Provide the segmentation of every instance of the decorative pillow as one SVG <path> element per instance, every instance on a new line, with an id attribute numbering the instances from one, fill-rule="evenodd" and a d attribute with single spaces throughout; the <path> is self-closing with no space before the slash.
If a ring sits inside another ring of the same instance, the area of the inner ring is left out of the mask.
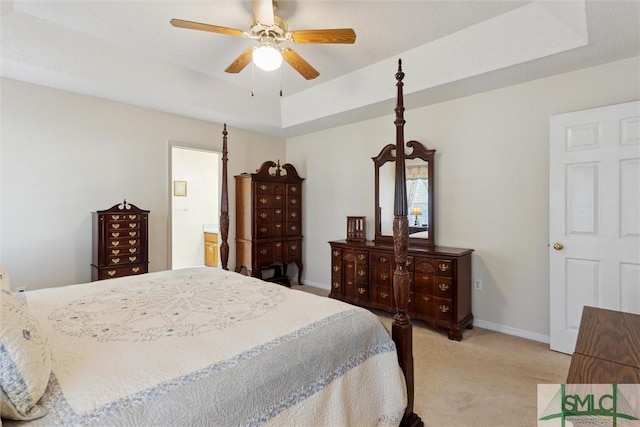
<path id="1" fill-rule="evenodd" d="M 10 281 L 8 273 L 1 264 L 0 267 L 0 289 L 5 289 L 3 290 L 11 291 Z"/>
<path id="2" fill-rule="evenodd" d="M 28 420 L 41 417 L 48 413 L 46 409 L 37 405 L 46 388 L 52 369 L 51 351 L 47 337 L 43 335 L 36 317 L 30 311 L 26 304 L 10 292 L 3 289 L 0 293 L 0 362 L 0 415 L 5 418 L 17 420 Z"/>

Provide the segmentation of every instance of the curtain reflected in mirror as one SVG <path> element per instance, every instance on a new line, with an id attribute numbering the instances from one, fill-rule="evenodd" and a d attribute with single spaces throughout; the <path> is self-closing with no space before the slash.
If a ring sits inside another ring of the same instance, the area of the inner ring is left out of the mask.
<path id="1" fill-rule="evenodd" d="M 434 202 L 433 195 L 435 160 L 435 150 L 427 148 L 417 141 L 412 140 L 406 143 L 405 159 L 406 203 L 408 218 L 409 246 L 434 247 L 435 228 L 434 223 Z M 395 145 L 389 144 L 383 148 L 377 156 L 373 157 L 375 173 L 375 241 L 381 243 L 393 243 L 393 235 L 395 176 Z"/>

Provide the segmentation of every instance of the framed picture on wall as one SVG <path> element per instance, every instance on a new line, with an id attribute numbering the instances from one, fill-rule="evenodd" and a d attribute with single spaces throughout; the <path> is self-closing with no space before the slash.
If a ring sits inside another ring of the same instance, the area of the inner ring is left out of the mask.
<path id="1" fill-rule="evenodd" d="M 185 181 L 180 181 L 174 180 L 173 190 L 174 196 L 181 197 L 186 197 L 187 195 L 187 182 Z"/>

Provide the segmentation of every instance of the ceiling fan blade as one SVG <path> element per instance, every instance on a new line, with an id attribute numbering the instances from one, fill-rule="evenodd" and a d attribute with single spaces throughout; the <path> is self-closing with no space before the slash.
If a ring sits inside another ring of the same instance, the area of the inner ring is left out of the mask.
<path id="1" fill-rule="evenodd" d="M 224 72 L 231 73 L 238 73 L 244 69 L 252 60 L 252 54 L 255 48 L 252 47 L 247 49 L 226 68 Z"/>
<path id="2" fill-rule="evenodd" d="M 252 6 L 254 17 L 256 21 L 263 25 L 274 25 L 274 9 L 273 5 L 272 0 L 252 0 Z"/>
<path id="3" fill-rule="evenodd" d="M 294 51 L 289 48 L 282 48 L 281 50 L 284 60 L 288 63 L 306 79 L 309 80 L 313 79 L 319 76 L 319 72 L 315 69 L 299 55 Z"/>
<path id="4" fill-rule="evenodd" d="M 238 37 L 242 37 L 246 36 L 245 31 L 240 30 L 236 29 L 207 24 L 177 19 L 171 19 L 170 23 L 175 27 L 189 29 L 204 31 L 223 34 Z"/>
<path id="5" fill-rule="evenodd" d="M 289 33 L 291 40 L 296 43 L 322 43 L 345 44 L 353 44 L 356 39 L 356 35 L 353 29 L 347 28 L 349 29 L 330 29 L 308 30 L 297 30 Z"/>

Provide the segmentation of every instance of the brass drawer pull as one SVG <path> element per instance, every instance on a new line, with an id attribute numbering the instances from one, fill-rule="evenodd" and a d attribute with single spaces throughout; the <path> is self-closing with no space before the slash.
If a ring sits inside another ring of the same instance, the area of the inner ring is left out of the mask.
<path id="1" fill-rule="evenodd" d="M 366 275 L 366 271 L 363 270 L 359 270 L 358 273 L 359 276 L 362 277 Z"/>
<path id="2" fill-rule="evenodd" d="M 360 254 L 359 253 L 358 258 L 362 261 L 366 259 L 366 255 L 364 254 Z"/>
<path id="3" fill-rule="evenodd" d="M 261 214 L 260 212 L 260 216 L 262 219 L 266 219 L 268 215 L 267 213 L 262 212 Z"/>
<path id="4" fill-rule="evenodd" d="M 112 224 L 112 228 L 115 229 L 119 229 L 120 225 L 121 224 Z"/>
<path id="5" fill-rule="evenodd" d="M 333 266 L 334 273 L 335 272 L 341 271 L 340 270 L 340 266 Z"/>
<path id="6" fill-rule="evenodd" d="M 133 270 L 132 271 L 135 273 L 139 272 L 140 268 L 139 267 L 135 267 L 131 269 Z"/>
<path id="7" fill-rule="evenodd" d="M 265 190 L 269 187 L 265 184 L 261 184 L 260 187 L 260 189 Z"/>
<path id="8" fill-rule="evenodd" d="M 137 241 L 138 240 L 129 240 L 129 244 L 131 245 L 135 245 Z"/>
<path id="9" fill-rule="evenodd" d="M 338 250 L 334 250 L 333 253 L 334 257 L 336 257 L 340 255 L 340 252 Z"/>
<path id="10" fill-rule="evenodd" d="M 439 308 L 441 312 L 445 313 L 449 311 L 450 309 L 451 308 L 447 305 L 439 305 Z"/>
<path id="11" fill-rule="evenodd" d="M 120 251 L 119 249 L 112 249 L 111 253 L 113 254 L 111 255 L 118 255 Z"/>
<path id="12" fill-rule="evenodd" d="M 298 189 L 297 186 L 292 186 L 290 187 L 291 191 L 292 192 L 297 192 Z"/>
<path id="13" fill-rule="evenodd" d="M 293 225 L 289 228 L 293 231 L 296 231 L 297 230 L 297 226 Z"/>
<path id="14" fill-rule="evenodd" d="M 443 291 L 443 292 L 448 290 L 449 289 L 449 285 L 445 283 L 440 283 L 438 286 L 441 291 Z"/>
<path id="15" fill-rule="evenodd" d="M 296 205 L 298 201 L 296 201 L 298 200 L 294 198 L 292 199 L 291 200 L 291 204 Z"/>
<path id="16" fill-rule="evenodd" d="M 290 247 L 291 250 L 297 250 L 297 246 L 296 244 L 292 244 Z"/>
<path id="17" fill-rule="evenodd" d="M 129 232 L 130 237 L 135 237 L 137 233 L 138 232 L 132 231 L 134 232 Z"/>
<path id="18" fill-rule="evenodd" d="M 131 229 L 136 228 L 137 224 L 138 223 L 129 223 L 129 226 Z"/>
<path id="19" fill-rule="evenodd" d="M 275 242 L 275 246 L 279 248 L 283 245 L 282 244 L 281 242 L 277 242 L 276 244 Z"/>
<path id="20" fill-rule="evenodd" d="M 380 278 L 383 280 L 387 280 L 389 277 L 389 275 L 385 273 L 381 273 L 383 274 L 380 274 Z"/>
<path id="21" fill-rule="evenodd" d="M 135 256 L 130 256 L 129 259 L 130 262 L 132 262 L 136 261 L 137 257 Z M 210 247 L 209 249 L 211 250 L 214 248 Z"/>
<path id="22" fill-rule="evenodd" d="M 112 219 L 115 220 L 117 220 L 121 217 L 118 215 L 112 215 Z"/>
<path id="23" fill-rule="evenodd" d="M 260 230 L 260 232 L 265 233 L 268 231 L 268 228 L 264 227 L 261 227 Z"/>
<path id="24" fill-rule="evenodd" d="M 267 252 L 267 249 L 262 249 L 261 248 L 260 253 L 263 255 L 267 254 L 268 250 Z"/>
<path id="25" fill-rule="evenodd" d="M 297 216 L 297 212 L 292 212 L 290 213 L 291 217 L 296 218 Z"/>
<path id="26" fill-rule="evenodd" d="M 426 296 L 423 296 L 423 300 L 426 302 L 430 300 L 430 298 Z"/>
<path id="27" fill-rule="evenodd" d="M 350 263 L 345 266 L 349 269 L 353 269 L 353 264 L 350 264 Z"/>
<path id="28" fill-rule="evenodd" d="M 275 213 L 279 215 L 280 213 L 281 215 L 282 211 L 281 209 L 277 209 L 276 208 Z"/>
<path id="29" fill-rule="evenodd" d="M 379 262 L 383 263 L 387 263 L 388 261 L 389 260 L 385 257 L 383 256 L 379 258 Z"/>
<path id="30" fill-rule="evenodd" d="M 336 289 L 340 288 L 340 283 L 336 282 L 333 283 L 333 288 Z"/>
<path id="31" fill-rule="evenodd" d="M 120 236 L 118 235 L 121 233 L 117 232 L 113 232 L 112 235 L 112 237 L 116 238 Z"/>
<path id="32" fill-rule="evenodd" d="M 120 259 L 121 258 L 113 258 L 112 261 L 112 263 L 116 264 L 119 263 Z"/>
<path id="33" fill-rule="evenodd" d="M 130 248 L 129 251 L 131 253 L 136 253 L 137 249 L 135 248 Z"/>
<path id="34" fill-rule="evenodd" d="M 119 241 L 113 241 L 111 242 L 112 246 L 117 246 L 119 245 Z"/>
<path id="35" fill-rule="evenodd" d="M 445 272 L 449 270 L 450 266 L 449 264 L 441 263 L 440 262 L 439 267 L 442 272 Z"/>
<path id="36" fill-rule="evenodd" d="M 109 276 L 114 276 L 116 274 L 116 270 L 108 270 L 108 272 L 107 272 Z"/>
<path id="37" fill-rule="evenodd" d="M 358 288 L 359 295 L 360 293 L 361 295 L 365 293 L 366 291 L 366 289 L 364 288 Z"/>
<path id="38" fill-rule="evenodd" d="M 268 203 L 268 199 L 264 198 L 261 198 L 259 201 L 261 202 L 259 203 L 266 204 Z"/>
<path id="39" fill-rule="evenodd" d="M 282 226 L 282 224 L 277 224 L 274 226 L 278 229 L 280 229 Z"/>
<path id="40" fill-rule="evenodd" d="M 389 294 L 386 292 L 381 292 L 380 294 L 381 298 L 386 299 L 388 298 Z"/>
<path id="41" fill-rule="evenodd" d="M 134 220 L 138 217 L 135 215 L 129 215 L 129 219 Z"/>
<path id="42" fill-rule="evenodd" d="M 277 200 L 281 200 L 282 198 L 282 196 L 278 195 L 276 195 L 275 198 Z"/>

